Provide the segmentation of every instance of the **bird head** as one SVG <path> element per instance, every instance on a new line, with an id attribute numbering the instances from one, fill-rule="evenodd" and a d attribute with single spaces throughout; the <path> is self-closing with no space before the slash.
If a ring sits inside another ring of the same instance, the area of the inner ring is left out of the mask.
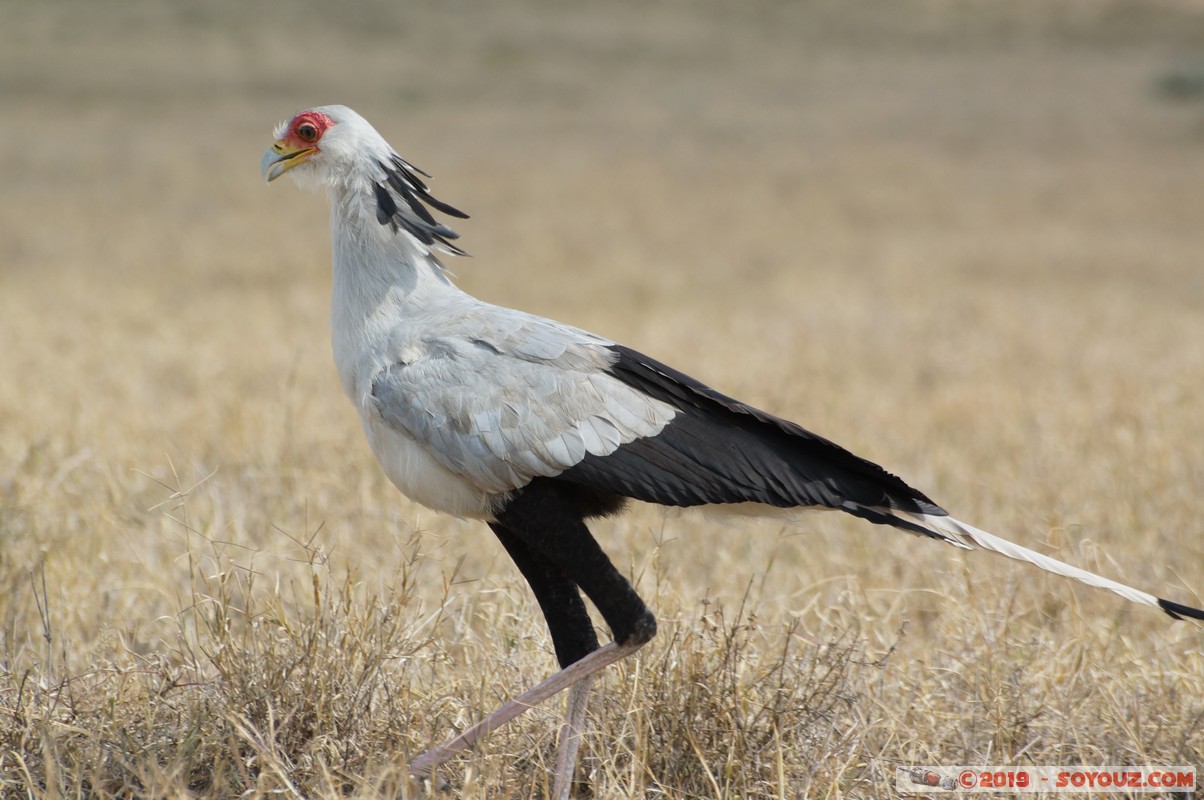
<path id="1" fill-rule="evenodd" d="M 346 213 L 368 215 L 394 233 L 405 231 L 422 246 L 464 256 L 464 251 L 450 242 L 459 235 L 433 217 L 430 208 L 456 218 L 467 218 L 466 214 L 432 196 L 422 178 L 430 176 L 400 157 L 364 118 L 345 106 L 332 105 L 312 108 L 301 112 L 275 129 L 275 141 L 265 153 L 261 165 L 262 173 L 269 182 L 288 172 L 302 188 L 327 188 Z"/>
<path id="2" fill-rule="evenodd" d="M 390 147 L 368 122 L 348 107 L 333 105 L 312 108 L 301 112 L 276 128 L 275 135 L 276 140 L 265 153 L 261 166 L 263 174 L 269 182 L 288 172 L 299 185 L 308 188 L 345 184 L 361 176 L 364 166 L 387 160 L 392 154 Z"/>

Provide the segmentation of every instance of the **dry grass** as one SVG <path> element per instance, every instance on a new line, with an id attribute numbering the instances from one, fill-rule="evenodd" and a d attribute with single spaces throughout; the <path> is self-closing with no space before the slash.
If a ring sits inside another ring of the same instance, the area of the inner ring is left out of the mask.
<path id="1" fill-rule="evenodd" d="M 474 214 L 461 228 L 474 258 L 453 264 L 469 292 L 601 331 L 840 441 L 902 474 L 962 518 L 1065 559 L 1199 606 L 1204 583 L 1199 494 L 1204 484 L 1204 117 L 1199 106 L 1166 104 L 1153 87 L 1204 45 L 1204 16 L 1181 3 L 615 4 L 571 11 L 554 3 L 343 5 L 4 3 L 0 84 L 6 112 L 0 162 L 0 766 L 0 795 L 52 797 L 404 796 L 406 760 L 553 668 L 549 641 L 525 587 L 483 526 L 438 517 L 401 499 L 377 471 L 333 373 L 326 339 L 327 231 L 321 200 L 260 182 L 256 167 L 274 122 L 306 104 L 342 101 L 363 111 L 408 157 L 437 176 L 435 193 Z M 601 682 L 580 775 L 595 797 L 885 797 L 897 763 L 1204 764 L 1204 662 L 1200 630 L 982 554 L 965 555 L 845 519 L 809 515 L 799 529 L 638 509 L 597 534 L 663 619 L 660 638 Z M 444 773 L 464 797 L 533 797 L 544 793 L 557 709 L 535 712 Z"/>

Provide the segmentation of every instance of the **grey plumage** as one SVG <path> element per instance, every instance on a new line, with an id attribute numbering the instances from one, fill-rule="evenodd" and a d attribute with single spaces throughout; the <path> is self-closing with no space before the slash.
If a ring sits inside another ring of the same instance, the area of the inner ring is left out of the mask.
<path id="1" fill-rule="evenodd" d="M 482 303 L 467 303 L 464 317 L 441 320 L 438 334 L 425 337 L 407 360 L 385 365 L 371 382 L 377 414 L 387 423 L 428 448 L 441 464 L 487 494 L 501 495 L 520 488 L 536 477 L 553 477 L 583 460 L 586 456 L 605 457 L 627 442 L 657 434 L 676 413 L 674 408 L 620 381 L 607 371 L 617 357 L 611 342 L 573 328 Z"/>

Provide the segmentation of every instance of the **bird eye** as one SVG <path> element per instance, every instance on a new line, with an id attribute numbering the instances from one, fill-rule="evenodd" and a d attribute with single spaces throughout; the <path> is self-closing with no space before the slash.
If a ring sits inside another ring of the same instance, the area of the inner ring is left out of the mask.
<path id="1" fill-rule="evenodd" d="M 314 124 L 306 122 L 297 126 L 296 131 L 297 136 L 305 142 L 310 143 L 314 142 L 318 137 L 318 130 Z"/>

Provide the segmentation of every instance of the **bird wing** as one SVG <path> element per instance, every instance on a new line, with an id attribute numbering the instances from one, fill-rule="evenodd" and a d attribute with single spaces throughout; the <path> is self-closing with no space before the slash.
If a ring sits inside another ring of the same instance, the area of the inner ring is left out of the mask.
<path id="1" fill-rule="evenodd" d="M 537 476 L 555 476 L 589 456 L 604 457 L 629 441 L 657 434 L 676 412 L 671 406 L 616 379 L 606 368 L 614 358 L 609 342 L 573 328 L 517 312 L 478 308 L 456 319 L 440 319 L 437 334 L 425 336 L 401 358 L 386 365 L 372 380 L 371 396 L 382 419 L 424 447 L 445 467 L 487 493 L 505 493 L 521 487 Z"/>
<path id="2" fill-rule="evenodd" d="M 616 346 L 618 357 L 609 370 L 625 383 L 673 406 L 679 412 L 657 434 L 622 445 L 604 459 L 588 455 L 559 478 L 662 504 L 681 505 L 749 500 L 781 507 L 810 505 L 837 508 L 861 518 L 939 540 L 968 550 L 980 547 L 1094 587 L 1105 589 L 1134 602 L 1156 607 L 1175 618 L 1204 619 L 1204 611 L 1156 596 L 1057 560 L 952 518 L 931 500 L 884 469 L 799 426 L 732 399 L 675 370 L 632 350 Z"/>
<path id="3" fill-rule="evenodd" d="M 656 435 L 627 443 L 605 458 L 587 457 L 560 477 L 650 502 L 682 506 L 716 503 L 755 502 L 777 507 L 818 506 L 836 508 L 879 522 L 888 522 L 928 536 L 947 537 L 893 516 L 894 509 L 921 514 L 945 514 L 941 507 L 888 471 L 797 425 L 732 399 L 692 378 L 633 350 L 615 345 L 616 360 L 609 370 L 616 378 L 637 391 L 673 406 L 679 413 Z"/>

